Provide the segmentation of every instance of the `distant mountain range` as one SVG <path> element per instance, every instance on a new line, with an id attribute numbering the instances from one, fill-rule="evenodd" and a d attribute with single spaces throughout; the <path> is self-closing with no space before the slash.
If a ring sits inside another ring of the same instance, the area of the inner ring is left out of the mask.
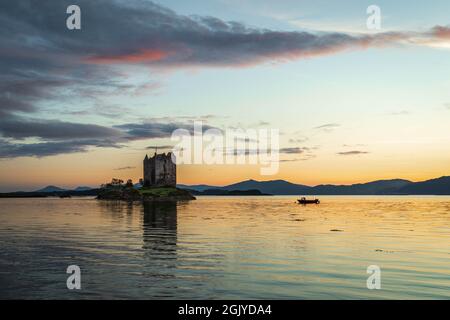
<path id="1" fill-rule="evenodd" d="M 47 186 L 41 189 L 34 191 L 37 192 L 44 192 L 42 193 L 51 192 L 57 192 L 66 191 L 66 189 L 64 189 L 54 186 L 50 185 L 48 186 Z"/>
<path id="2" fill-rule="evenodd" d="M 265 194 L 261 192 L 258 190 L 234 190 L 212 189 L 207 189 L 203 191 L 201 191 L 190 189 L 184 189 L 187 190 L 192 194 L 195 195 L 206 195 L 211 196 L 209 195 L 224 196 L 257 196 L 272 195 L 270 194 Z"/>
<path id="3" fill-rule="evenodd" d="M 74 189 L 64 189 L 56 186 L 50 185 L 40 189 L 33 192 L 48 193 L 56 192 L 73 191 L 85 191 L 92 190 L 93 188 L 85 186 L 80 186 Z"/>
<path id="4" fill-rule="evenodd" d="M 232 191 L 258 190 L 262 193 L 276 195 L 450 195 L 450 176 L 445 176 L 440 178 L 419 182 L 413 182 L 401 179 L 381 180 L 366 183 L 347 185 L 327 185 L 309 186 L 291 183 L 287 181 L 283 180 L 262 181 L 248 180 L 225 186 L 199 185 L 186 185 L 180 184 L 176 186 L 179 188 L 193 190 L 204 194 L 208 194 L 210 190 L 215 190 L 217 194 L 217 190 Z"/>
<path id="5" fill-rule="evenodd" d="M 365 183 L 346 185 L 325 185 L 309 186 L 300 184 L 296 184 L 283 180 L 260 181 L 252 180 L 248 180 L 225 186 L 217 186 L 201 184 L 199 185 L 191 185 L 177 184 L 178 188 L 190 190 L 195 194 L 212 195 L 257 195 L 259 191 L 261 194 L 280 195 L 450 195 L 450 175 L 420 182 L 413 182 L 401 179 L 381 180 Z M 45 194 L 48 193 L 70 193 L 75 195 L 79 193 L 89 195 L 94 194 L 97 189 L 86 186 L 80 186 L 74 189 L 65 189 L 52 185 L 50 185 L 31 193 Z M 136 183 L 135 188 L 141 187 Z M 20 194 L 20 192 L 15 192 L 14 194 Z"/>

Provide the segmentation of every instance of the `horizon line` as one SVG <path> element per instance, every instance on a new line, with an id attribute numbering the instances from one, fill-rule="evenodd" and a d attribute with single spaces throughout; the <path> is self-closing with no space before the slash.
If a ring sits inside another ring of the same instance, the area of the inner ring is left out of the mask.
<path id="1" fill-rule="evenodd" d="M 251 178 L 227 184 L 222 185 L 218 185 L 203 183 L 188 184 L 184 183 L 178 183 L 175 185 L 194 186 L 198 186 L 202 185 L 214 187 L 225 187 L 236 184 L 249 181 L 260 182 L 267 182 L 282 181 L 297 185 L 300 185 L 308 187 L 313 187 L 330 185 L 337 186 L 349 186 L 361 184 L 365 184 L 382 181 L 387 181 L 400 180 L 407 181 L 413 183 L 417 183 L 440 179 L 446 177 L 450 177 L 450 175 L 442 175 L 442 176 L 421 180 L 415 181 L 407 179 L 400 178 L 382 179 L 372 180 L 364 182 L 359 182 L 348 184 L 342 184 L 324 183 L 313 185 L 308 185 L 287 180 L 283 179 L 261 180 L 256 180 Z M 98 188 L 99 186 L 94 187 L 87 184 L 81 184 L 75 185 L 71 187 L 60 186 L 56 184 L 47 184 L 47 185 L 39 187 L 30 191 L 19 190 L 11 191 L 6 191 L 0 192 L 1 193 L 29 192 L 34 192 L 39 190 L 50 186 L 60 188 L 66 190 L 73 190 L 78 187 L 88 187 L 94 189 Z"/>

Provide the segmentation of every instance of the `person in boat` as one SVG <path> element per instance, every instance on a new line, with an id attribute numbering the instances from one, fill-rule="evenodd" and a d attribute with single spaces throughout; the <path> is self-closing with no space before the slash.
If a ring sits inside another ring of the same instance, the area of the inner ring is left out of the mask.
<path id="1" fill-rule="evenodd" d="M 317 199 L 311 200 L 307 200 L 306 197 L 301 197 L 298 201 L 298 203 L 303 204 L 311 204 L 313 203 L 318 204 L 320 203 L 319 199 L 315 198 Z"/>

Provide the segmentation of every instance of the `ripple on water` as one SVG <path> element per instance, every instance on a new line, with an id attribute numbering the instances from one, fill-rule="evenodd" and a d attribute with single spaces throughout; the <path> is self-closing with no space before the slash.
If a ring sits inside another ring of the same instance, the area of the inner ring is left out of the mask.
<path id="1" fill-rule="evenodd" d="M 0 254 L 0 298 L 75 299 L 109 298 L 114 299 L 190 299 L 212 298 L 231 299 L 281 299 L 450 299 L 450 197 L 322 197 L 320 206 L 298 206 L 294 197 L 200 197 L 195 201 L 176 204 L 133 204 L 99 201 L 92 199 L 0 199 L 0 240 L 2 247 Z M 66 290 L 66 267 L 71 264 L 80 265 L 82 272 L 82 290 L 77 292 Z M 366 270 L 369 265 L 379 265 L 382 271 L 382 290 L 367 290 L 366 285 L 367 275 Z"/>

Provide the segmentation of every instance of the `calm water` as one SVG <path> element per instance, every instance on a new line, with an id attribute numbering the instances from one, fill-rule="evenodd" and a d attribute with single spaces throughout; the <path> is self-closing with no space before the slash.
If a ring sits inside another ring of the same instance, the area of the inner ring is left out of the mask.
<path id="1" fill-rule="evenodd" d="M 77 299 L 109 298 L 118 299 L 171 299 L 233 299 L 262 298 L 293 299 L 450 299 L 450 197 L 321 197 L 322 205 L 300 206 L 295 203 L 295 197 L 202 197 L 195 201 L 175 204 L 129 204 L 82 199 L 0 199 L 0 298 Z M 66 267 L 72 264 L 80 265 L 82 290 L 70 292 L 66 287 Z M 381 269 L 382 290 L 367 290 L 366 285 L 366 267 L 377 264 Z"/>

